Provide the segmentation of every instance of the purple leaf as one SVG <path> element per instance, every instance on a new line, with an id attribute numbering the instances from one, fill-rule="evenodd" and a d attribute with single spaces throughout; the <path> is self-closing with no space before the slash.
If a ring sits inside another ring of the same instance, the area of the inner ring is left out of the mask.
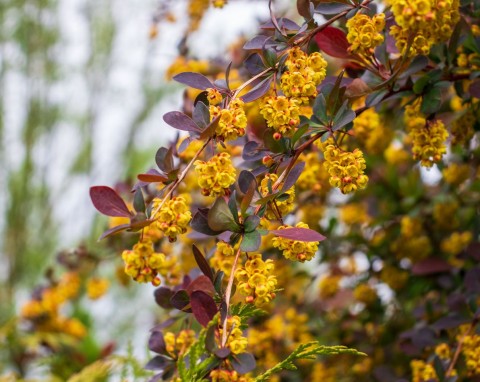
<path id="1" fill-rule="evenodd" d="M 347 59 L 352 57 L 348 50 L 350 46 L 347 40 L 345 32 L 340 29 L 334 27 L 328 26 L 320 32 L 315 35 L 315 40 L 320 49 L 328 55 L 332 57 L 338 58 Z"/>
<path id="2" fill-rule="evenodd" d="M 150 173 L 146 172 L 148 173 L 138 174 L 136 178 L 142 182 L 147 183 L 164 182 L 168 180 L 168 178 L 158 173 L 159 174 Z"/>
<path id="3" fill-rule="evenodd" d="M 185 309 L 189 304 L 190 303 L 190 299 L 189 295 L 186 290 L 182 289 L 178 291 L 171 297 L 170 301 L 171 303 L 176 309 L 186 311 L 190 311 L 186 309 Z"/>
<path id="4" fill-rule="evenodd" d="M 186 85 L 197 89 L 204 90 L 208 88 L 214 88 L 213 84 L 208 78 L 203 75 L 199 73 L 189 72 L 185 72 L 177 75 L 173 77 L 173 80 Z"/>
<path id="5" fill-rule="evenodd" d="M 476 80 L 471 83 L 469 87 L 469 91 L 470 95 L 476 98 L 480 98 L 480 80 Z"/>
<path id="6" fill-rule="evenodd" d="M 222 359 L 226 359 L 231 353 L 230 349 L 226 347 L 224 348 L 220 348 L 215 351 L 215 355 L 219 358 Z"/>
<path id="7" fill-rule="evenodd" d="M 317 242 L 322 241 L 326 239 L 326 237 L 315 231 L 311 229 L 295 227 L 291 227 L 293 228 L 288 228 L 276 230 L 271 230 L 270 232 L 277 236 L 292 240 L 298 241 L 309 242 Z"/>
<path id="8" fill-rule="evenodd" d="M 192 311 L 194 315 L 197 320 L 202 326 L 206 327 L 213 318 L 218 311 L 217 305 L 211 296 L 201 291 L 196 291 L 191 294 L 191 301 Z"/>
<path id="9" fill-rule="evenodd" d="M 281 192 L 285 192 L 289 190 L 290 188 L 294 186 L 301 174 L 302 173 L 305 166 L 305 162 L 299 162 L 291 169 L 283 184 Z"/>
<path id="10" fill-rule="evenodd" d="M 90 196 L 93 204 L 98 211 L 103 214 L 108 216 L 115 217 L 131 217 L 132 215 L 122 198 L 112 188 L 105 186 L 95 186 L 90 188 Z"/>
<path id="11" fill-rule="evenodd" d="M 293 21 L 287 18 L 278 18 L 277 21 L 279 26 L 283 29 L 289 30 L 296 31 L 300 29 L 299 25 Z M 265 23 L 260 26 L 261 29 L 271 30 L 275 29 L 275 27 L 272 21 L 270 19 L 269 21 Z"/>
<path id="12" fill-rule="evenodd" d="M 150 360 L 146 365 L 144 368 L 148 370 L 163 370 L 170 362 L 171 361 L 167 358 L 162 356 L 156 356 Z"/>
<path id="13" fill-rule="evenodd" d="M 154 331 L 150 336 L 148 343 L 148 348 L 153 352 L 161 354 L 166 353 L 166 347 L 164 339 L 163 333 L 159 331 Z"/>
<path id="14" fill-rule="evenodd" d="M 245 44 L 243 48 L 243 49 L 248 50 L 262 50 L 265 45 L 265 42 L 271 38 L 268 36 L 261 35 L 257 35 L 246 43 Z"/>
<path id="15" fill-rule="evenodd" d="M 412 274 L 422 276 L 429 275 L 437 273 L 448 272 L 452 268 L 450 264 L 445 260 L 440 258 L 432 257 L 420 261 L 414 264 L 412 270 Z"/>
<path id="16" fill-rule="evenodd" d="M 206 276 L 202 275 L 198 277 L 190 283 L 186 289 L 187 293 L 190 295 L 197 291 L 201 291 L 207 294 L 212 295 L 214 294 L 214 287 L 212 282 L 210 278 Z"/>
<path id="17" fill-rule="evenodd" d="M 192 247 L 193 251 L 194 257 L 197 264 L 204 275 L 209 278 L 211 282 L 213 282 L 214 276 L 212 270 L 207 261 L 202 253 L 194 243 Z"/>
<path id="18" fill-rule="evenodd" d="M 168 124 L 173 127 L 179 130 L 193 132 L 200 132 L 201 130 L 195 122 L 189 117 L 185 114 L 181 112 L 177 111 L 167 112 L 163 117 L 163 120 Z"/>
<path id="19" fill-rule="evenodd" d="M 273 77 L 271 76 L 267 78 L 258 83 L 254 88 L 240 98 L 246 103 L 251 102 L 261 97 L 267 93 L 270 89 L 271 81 L 272 83 Z"/>
<path id="20" fill-rule="evenodd" d="M 157 304 L 161 307 L 165 309 L 172 309 L 173 307 L 171 303 L 171 299 L 174 293 L 171 289 L 164 287 L 158 287 L 154 292 L 154 297 Z"/>
<path id="21" fill-rule="evenodd" d="M 243 375 L 248 373 L 253 370 L 256 366 L 256 362 L 254 357 L 252 354 L 248 353 L 242 353 L 234 356 L 232 360 L 232 365 L 235 370 L 239 373 Z"/>

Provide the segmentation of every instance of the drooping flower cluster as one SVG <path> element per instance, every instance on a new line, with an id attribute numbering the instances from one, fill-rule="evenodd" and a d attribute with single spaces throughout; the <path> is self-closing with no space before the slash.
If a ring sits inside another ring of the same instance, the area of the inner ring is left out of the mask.
<path id="1" fill-rule="evenodd" d="M 377 299 L 377 294 L 374 288 L 373 289 L 370 285 L 363 283 L 355 287 L 354 291 L 353 292 L 354 298 L 358 301 L 363 303 L 367 305 L 370 305 L 374 303 Z"/>
<path id="2" fill-rule="evenodd" d="M 219 241 L 216 245 L 216 249 L 213 255 L 210 259 L 210 264 L 214 269 L 218 269 L 224 272 L 227 278 L 230 275 L 233 265 L 235 257 L 235 249 L 227 242 L 223 241 Z"/>
<path id="3" fill-rule="evenodd" d="M 344 151 L 333 144 L 328 144 L 325 149 L 324 154 L 325 160 L 324 165 L 330 176 L 329 182 L 332 186 L 340 189 L 342 193 L 346 194 L 366 187 L 368 180 L 368 176 L 363 173 L 366 166 L 362 150 L 356 149 L 352 152 Z"/>
<path id="4" fill-rule="evenodd" d="M 385 14 L 381 13 L 377 14 L 372 18 L 365 14 L 357 13 L 355 16 L 348 20 L 346 25 L 348 30 L 347 39 L 351 45 L 349 49 L 352 53 L 366 56 L 370 56 L 374 53 L 374 48 L 380 45 L 384 40 L 384 36 L 379 32 L 382 32 L 385 26 Z"/>
<path id="5" fill-rule="evenodd" d="M 470 141 L 473 136 L 475 132 L 472 126 L 475 124 L 476 118 L 475 113 L 472 109 L 468 109 L 453 123 L 451 128 L 452 140 L 452 145 L 465 145 Z"/>
<path id="6" fill-rule="evenodd" d="M 244 108 L 244 102 L 240 99 L 234 99 L 229 105 L 228 109 L 222 109 L 221 107 L 212 105 L 209 108 L 211 120 L 220 117 L 216 131 L 217 138 L 224 141 L 229 141 L 234 140 L 241 136 L 245 135 L 245 130 L 247 126 L 247 120 Z"/>
<path id="7" fill-rule="evenodd" d="M 196 335 L 194 330 L 188 329 L 184 329 L 176 334 L 172 332 L 167 332 L 164 334 L 165 348 L 168 353 L 175 359 L 179 356 L 185 354 L 190 347 L 196 340 Z"/>
<path id="8" fill-rule="evenodd" d="M 462 250 L 466 248 L 468 244 L 472 241 L 472 234 L 469 230 L 464 232 L 453 232 L 450 236 L 443 239 L 441 243 L 441 247 L 442 251 L 446 253 L 451 255 L 455 255 L 459 254 Z"/>
<path id="9" fill-rule="evenodd" d="M 298 159 L 305 162 L 305 167 L 296 183 L 297 187 L 303 190 L 311 190 L 318 194 L 324 195 L 331 189 L 328 180 L 329 176 L 328 173 L 320 160 L 318 152 L 311 152 L 306 154 L 302 154 Z"/>
<path id="10" fill-rule="evenodd" d="M 241 328 L 241 318 L 238 316 L 232 316 L 227 318 L 227 346 L 233 354 L 237 354 L 244 353 L 246 349 L 248 342 L 248 338 L 244 337 Z M 224 328 L 221 328 L 219 331 L 220 337 L 222 337 Z"/>
<path id="11" fill-rule="evenodd" d="M 319 288 L 319 295 L 321 299 L 325 299 L 330 298 L 336 295 L 340 288 L 340 282 L 343 276 L 335 274 L 330 274 L 321 278 L 318 286 Z"/>
<path id="12" fill-rule="evenodd" d="M 470 175 L 470 166 L 467 164 L 462 164 L 452 163 L 442 170 L 442 174 L 445 181 L 447 183 L 454 186 L 458 186 L 468 179 Z"/>
<path id="13" fill-rule="evenodd" d="M 277 280 L 273 272 L 275 267 L 273 261 L 270 259 L 263 261 L 261 254 L 250 255 L 244 266 L 238 269 L 235 274 L 236 279 L 238 283 L 237 287 L 238 291 L 246 297 L 246 302 L 253 303 L 257 306 L 263 306 L 272 300 L 275 296 L 274 292 L 276 288 Z"/>
<path id="14" fill-rule="evenodd" d="M 286 97 L 291 97 L 298 98 L 302 103 L 307 104 L 309 99 L 317 96 L 317 85 L 325 78 L 327 63 L 323 57 L 319 52 L 315 52 L 309 55 L 303 52 L 298 46 L 290 50 L 285 64 L 288 69 L 281 75 L 281 89 Z"/>
<path id="15" fill-rule="evenodd" d="M 182 196 L 177 196 L 165 201 L 156 197 L 153 201 L 153 210 L 156 211 L 159 206 L 162 205 L 160 209 L 156 213 L 155 217 L 157 226 L 169 239 L 172 242 L 176 240 L 177 235 L 185 233 L 192 216 L 191 212 L 187 204 L 186 199 Z"/>
<path id="16" fill-rule="evenodd" d="M 206 89 L 207 93 L 207 98 L 209 102 L 210 105 L 218 105 L 222 100 L 223 99 L 221 94 L 217 89 L 213 88 L 208 88 Z"/>
<path id="17" fill-rule="evenodd" d="M 407 216 L 401 218 L 401 230 L 400 235 L 396 241 L 391 246 L 392 251 L 396 253 L 397 258 L 401 259 L 404 258 L 408 258 L 413 262 L 417 262 L 428 257 L 432 251 L 432 246 L 428 235 L 425 234 L 421 220 Z"/>
<path id="18" fill-rule="evenodd" d="M 64 274 L 57 284 L 44 288 L 38 293 L 22 307 L 21 314 L 22 318 L 30 321 L 39 332 L 43 332 L 64 333 L 75 338 L 80 339 L 86 335 L 86 328 L 83 323 L 76 318 L 67 317 L 62 315 L 61 310 L 64 304 L 73 299 L 77 296 L 80 288 L 80 278 L 78 274 L 74 272 L 70 272 Z"/>
<path id="19" fill-rule="evenodd" d="M 318 248 L 319 242 L 309 242 L 293 240 L 288 239 L 278 236 L 277 236 L 272 239 L 272 245 L 276 248 L 282 251 L 284 257 L 290 260 L 302 262 L 309 261 L 314 257 Z M 295 227 L 300 228 L 309 228 L 309 226 L 302 222 L 298 222 Z M 284 229 L 291 228 L 291 226 L 281 226 L 277 229 L 281 230 Z"/>
<path id="20" fill-rule="evenodd" d="M 378 154 L 384 151 L 391 142 L 393 135 L 393 131 L 385 127 L 381 122 L 379 114 L 375 110 L 374 108 L 369 108 L 355 118 L 353 122 L 353 128 L 356 138 L 361 141 L 367 152 L 373 154 Z"/>
<path id="21" fill-rule="evenodd" d="M 249 377 L 245 376 L 241 376 L 237 371 L 233 370 L 229 370 L 215 369 L 217 370 L 212 370 L 210 373 L 210 377 L 212 382 L 249 382 L 253 381 L 253 379 Z"/>
<path id="22" fill-rule="evenodd" d="M 392 0 L 392 11 L 397 25 L 391 27 L 390 32 L 396 41 L 396 46 L 402 54 L 407 54 L 410 56 L 417 54 L 427 55 L 432 45 L 439 42 L 446 41 L 450 38 L 454 27 L 459 19 L 459 0 Z M 411 48 L 407 51 L 408 43 L 411 43 Z"/>
<path id="23" fill-rule="evenodd" d="M 420 111 L 421 100 L 419 98 L 413 105 L 406 105 L 404 119 L 412 145 L 413 158 L 420 161 L 421 165 L 425 167 L 431 167 L 434 162 L 438 162 L 446 152 L 446 140 L 448 136 L 448 132 L 441 120 L 427 121 Z"/>
<path id="24" fill-rule="evenodd" d="M 423 362 L 422 360 L 412 360 L 410 365 L 412 370 L 412 382 L 417 382 L 434 381 L 438 380 L 437 375 L 434 368 L 432 364 Z"/>
<path id="25" fill-rule="evenodd" d="M 198 183 L 202 190 L 202 195 L 218 197 L 226 194 L 230 186 L 235 182 L 236 176 L 236 170 L 231 161 L 230 156 L 227 152 L 222 152 L 212 157 L 207 162 L 199 160 L 195 161 L 195 168 L 198 178 Z"/>
<path id="26" fill-rule="evenodd" d="M 104 295 L 107 291 L 109 287 L 109 281 L 104 278 L 94 277 L 89 279 L 86 286 L 87 288 L 87 294 L 90 299 L 94 300 L 98 299 Z"/>
<path id="27" fill-rule="evenodd" d="M 165 255 L 162 253 L 156 253 L 154 250 L 153 243 L 149 240 L 143 240 L 134 245 L 132 250 L 124 250 L 122 254 L 122 258 L 125 264 L 125 273 L 131 277 L 136 281 L 142 283 L 146 283 L 150 282 L 155 286 L 160 285 L 161 281 L 159 275 L 158 275 L 163 268 L 165 260 Z"/>
<path id="28" fill-rule="evenodd" d="M 277 211 L 283 216 L 291 212 L 294 207 L 295 192 L 294 187 L 292 187 L 284 193 L 288 195 L 287 199 L 281 200 L 275 200 L 273 207 L 271 204 L 264 216 L 268 219 L 277 219 Z M 273 174 L 266 174 L 262 180 L 260 186 L 260 192 L 264 197 L 270 194 L 270 191 L 273 185 L 278 179 L 278 175 L 271 173 Z"/>
<path id="29" fill-rule="evenodd" d="M 460 327 L 460 332 L 457 336 L 457 340 L 459 341 L 463 338 L 462 354 L 465 360 L 468 376 L 480 375 L 480 335 L 472 333 L 467 334 L 468 330 L 470 329 L 470 325 L 467 324 Z"/>
<path id="30" fill-rule="evenodd" d="M 269 96 L 263 98 L 260 108 L 260 114 L 265 118 L 267 125 L 275 131 L 283 136 L 291 136 L 300 122 L 300 111 L 298 101 L 294 98 L 288 98 L 284 96 Z"/>

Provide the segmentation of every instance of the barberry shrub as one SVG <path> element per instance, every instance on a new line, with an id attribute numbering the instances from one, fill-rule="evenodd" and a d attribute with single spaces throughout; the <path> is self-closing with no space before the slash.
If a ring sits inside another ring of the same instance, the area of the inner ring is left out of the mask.
<path id="1" fill-rule="evenodd" d="M 181 111 L 170 111 L 162 119 L 179 133 L 178 138 L 156 152 L 156 167 L 139 174 L 126 203 L 114 188 L 93 186 L 90 193 L 95 208 L 111 218 L 112 227 L 101 236 L 118 246 L 112 236 L 128 230 L 138 242 L 120 252 L 124 270 L 119 280 L 132 279 L 152 289 L 156 303 L 163 309 L 164 322 L 152 329 L 148 347 L 156 354 L 145 367 L 155 372 L 151 381 L 397 381 L 474 381 L 480 378 L 479 330 L 480 256 L 478 204 L 480 200 L 480 154 L 477 132 L 480 128 L 480 10 L 478 2 L 453 0 L 323 1 L 297 0 L 294 20 L 277 16 L 270 1 L 271 19 L 261 26 L 261 32 L 233 51 L 235 60 L 222 66 L 188 58 L 188 40 L 167 75 L 187 87 Z M 59 293 L 63 281 L 23 308 L 23 319 L 34 321 L 41 314 L 48 316 L 74 292 L 67 290 Z M 196 30 L 207 7 L 228 7 L 227 1 L 189 0 L 189 32 Z M 109 285 L 103 280 L 91 280 L 87 287 L 90 298 L 99 298 Z M 61 320 L 64 332 L 81 338 L 83 328 L 75 321 Z M 60 296 L 53 306 L 39 304 L 51 294 Z M 153 38 L 162 24 L 152 26 Z"/>

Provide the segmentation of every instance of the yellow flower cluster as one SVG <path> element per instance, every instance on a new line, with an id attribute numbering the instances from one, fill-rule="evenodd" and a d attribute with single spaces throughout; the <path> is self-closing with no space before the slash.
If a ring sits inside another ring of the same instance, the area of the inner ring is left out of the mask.
<path id="1" fill-rule="evenodd" d="M 192 32 L 198 29 L 204 14 L 208 8 L 210 4 L 210 0 L 190 0 L 188 6 L 187 10 L 189 18 L 190 23 L 189 24 L 189 31 Z"/>
<path id="2" fill-rule="evenodd" d="M 87 290 L 87 295 L 90 299 L 94 300 L 98 299 L 104 295 L 107 291 L 109 287 L 109 282 L 107 279 L 103 278 L 94 277 L 94 278 L 89 279 L 86 286 Z"/>
<path id="3" fill-rule="evenodd" d="M 209 102 L 210 105 L 217 105 L 221 102 L 223 98 L 222 95 L 217 89 L 213 88 L 208 88 L 206 89 L 207 93 L 207 98 Z"/>
<path id="4" fill-rule="evenodd" d="M 190 72 L 205 73 L 208 71 L 209 65 L 208 61 L 204 60 L 199 60 L 189 59 L 184 56 L 178 56 L 170 66 L 167 70 L 165 75 L 166 79 L 170 80 L 176 75 L 185 72 Z"/>
<path id="5" fill-rule="evenodd" d="M 224 272 L 227 278 L 230 274 L 233 266 L 235 256 L 235 249 L 228 243 L 224 241 L 219 241 L 216 245 L 216 249 L 213 255 L 210 259 L 210 265 L 214 268 Z"/>
<path id="6" fill-rule="evenodd" d="M 388 163 L 394 166 L 400 165 L 405 163 L 409 161 L 410 155 L 404 149 L 393 144 L 390 144 L 384 152 L 384 156 L 387 162 Z"/>
<path id="7" fill-rule="evenodd" d="M 446 140 L 449 134 L 441 120 L 427 121 L 420 111 L 421 99 L 417 99 L 412 105 L 406 105 L 404 119 L 408 131 L 409 137 L 412 142 L 412 151 L 414 160 L 420 160 L 422 166 L 427 167 L 431 167 L 434 162 L 438 162 L 446 152 Z"/>
<path id="8" fill-rule="evenodd" d="M 357 13 L 356 15 L 348 20 L 346 24 L 348 30 L 347 39 L 350 44 L 349 50 L 353 53 L 367 56 L 371 56 L 374 52 L 374 48 L 381 44 L 385 40 L 381 33 L 385 26 L 385 14 L 381 13 L 377 14 L 372 18 L 365 14 Z"/>
<path id="9" fill-rule="evenodd" d="M 275 267 L 272 259 L 262 260 L 262 254 L 254 254 L 249 257 L 244 266 L 238 269 L 235 274 L 238 283 L 237 288 L 240 292 L 242 294 L 246 296 L 246 302 L 253 303 L 257 306 L 262 306 L 270 302 L 275 296 L 274 292 L 276 287 L 277 281 L 276 277 L 273 272 Z"/>
<path id="10" fill-rule="evenodd" d="M 266 121 L 268 126 L 272 128 L 276 132 L 284 136 L 291 136 L 300 122 L 300 113 L 299 102 L 294 98 L 288 98 L 284 96 L 268 96 L 263 98 L 260 107 L 260 113 Z"/>
<path id="11" fill-rule="evenodd" d="M 265 216 L 268 219 L 276 219 L 277 216 L 275 212 L 276 212 L 277 208 L 281 215 L 283 216 L 287 214 L 292 211 L 294 207 L 295 193 L 294 187 L 292 187 L 284 193 L 288 194 L 288 198 L 284 200 L 275 200 L 275 206 L 270 205 L 266 211 Z M 266 174 L 262 180 L 260 184 L 260 191 L 263 197 L 270 195 L 269 184 L 271 188 L 278 179 L 278 175 L 271 173 L 273 174 Z"/>
<path id="12" fill-rule="evenodd" d="M 300 99 L 301 103 L 307 104 L 309 99 L 317 96 L 317 85 L 325 78 L 327 63 L 323 57 L 318 51 L 308 55 L 298 47 L 290 49 L 285 65 L 288 69 L 281 75 L 281 89 L 286 97 L 294 97 Z"/>
<path id="13" fill-rule="evenodd" d="M 371 219 L 369 215 L 367 210 L 366 205 L 359 203 L 350 203 L 345 205 L 340 208 L 340 218 L 344 223 L 348 225 L 352 225 L 368 223 Z"/>
<path id="14" fill-rule="evenodd" d="M 451 140 L 452 145 L 464 145 L 468 143 L 473 137 L 475 132 L 472 126 L 475 124 L 476 120 L 475 112 L 470 108 L 463 113 L 459 118 L 455 120 L 451 127 L 452 141 Z"/>
<path id="15" fill-rule="evenodd" d="M 244 108 L 244 102 L 240 99 L 234 99 L 229 105 L 228 109 L 223 109 L 218 106 L 211 105 L 209 108 L 211 120 L 215 119 L 216 117 L 220 117 L 215 133 L 218 139 L 225 141 L 229 141 L 234 140 L 241 136 L 245 135 L 245 130 L 247 126 L 247 119 Z"/>
<path id="16" fill-rule="evenodd" d="M 216 369 L 217 370 L 212 370 L 210 373 L 210 377 L 212 382 L 252 382 L 253 380 L 252 378 L 240 375 L 235 371 Z"/>
<path id="17" fill-rule="evenodd" d="M 206 196 L 213 196 L 215 197 L 225 195 L 231 185 L 235 182 L 236 176 L 236 170 L 231 161 L 230 156 L 226 151 L 213 156 L 208 162 L 198 160 L 194 163 L 199 185 L 202 189 L 202 194 Z"/>
<path id="18" fill-rule="evenodd" d="M 301 190 L 311 190 L 318 194 L 325 195 L 330 190 L 329 177 L 328 172 L 322 164 L 319 157 L 318 153 L 314 152 L 311 152 L 306 154 L 302 154 L 298 159 L 305 162 L 305 167 L 297 181 L 296 184 Z"/>
<path id="19" fill-rule="evenodd" d="M 381 281 L 385 283 L 393 290 L 399 290 L 403 288 L 408 280 L 409 276 L 408 272 L 400 269 L 390 265 L 388 265 L 383 267 L 381 271 L 380 276 Z"/>
<path id="20" fill-rule="evenodd" d="M 459 0 L 392 0 L 392 11 L 397 25 L 392 26 L 390 30 L 391 35 L 395 38 L 397 47 L 401 54 L 411 56 L 417 54 L 427 55 L 432 45 L 439 42 L 447 41 L 450 37 L 456 24 L 460 18 L 459 13 Z M 410 39 L 412 39 L 410 50 L 406 51 Z"/>
<path id="21" fill-rule="evenodd" d="M 451 355 L 451 353 L 450 346 L 446 343 L 442 343 L 436 346 L 434 351 L 437 356 L 441 359 L 443 360 L 447 360 L 450 359 Z"/>
<path id="22" fill-rule="evenodd" d="M 356 300 L 365 304 L 366 305 L 370 305 L 374 303 L 377 299 L 377 294 L 374 288 L 367 284 L 358 284 L 360 285 L 356 286 L 353 292 L 353 295 Z"/>
<path id="23" fill-rule="evenodd" d="M 330 176 L 329 182 L 331 186 L 339 188 L 342 193 L 346 194 L 366 187 L 369 178 L 363 173 L 366 166 L 362 150 L 356 149 L 352 152 L 344 151 L 333 144 L 328 144 L 325 148 L 324 154 L 325 160 L 324 165 Z"/>
<path id="24" fill-rule="evenodd" d="M 397 240 L 391 245 L 392 251 L 396 253 L 398 259 L 407 258 L 414 262 L 424 259 L 430 255 L 432 251 L 432 246 L 429 237 L 424 232 L 422 223 L 420 220 L 407 216 L 403 216 L 401 222 L 401 233 Z"/>
<path id="25" fill-rule="evenodd" d="M 412 382 L 422 382 L 437 381 L 438 379 L 433 365 L 428 364 L 421 360 L 412 360 L 410 364 L 412 371 Z"/>
<path id="26" fill-rule="evenodd" d="M 167 352 L 175 359 L 179 356 L 185 354 L 186 352 L 195 341 L 195 331 L 189 329 L 185 329 L 176 334 L 172 332 L 166 332 L 164 335 L 164 339 L 166 347 Z"/>
<path id="27" fill-rule="evenodd" d="M 212 5 L 216 8 L 222 8 L 227 4 L 227 0 L 212 0 Z"/>
<path id="28" fill-rule="evenodd" d="M 447 167 L 442 170 L 442 174 L 445 182 L 453 186 L 457 186 L 461 184 L 469 178 L 470 174 L 470 166 L 467 164 L 460 164 L 452 163 Z"/>
<path id="29" fill-rule="evenodd" d="M 467 74 L 471 72 L 477 71 L 480 69 L 480 65 L 478 63 L 480 60 L 480 55 L 477 53 L 469 53 L 471 54 L 464 53 L 460 53 L 457 57 L 457 64 L 461 69 L 461 73 L 463 74 Z"/>
<path id="30" fill-rule="evenodd" d="M 433 211 L 433 216 L 436 228 L 443 230 L 451 230 L 457 228 L 459 224 L 459 220 L 457 216 L 457 212 L 459 207 L 459 203 L 454 200 L 448 200 L 444 201 L 435 203 Z"/>
<path id="31" fill-rule="evenodd" d="M 338 275 L 329 274 L 321 278 L 319 285 L 319 294 L 320 298 L 325 299 L 330 298 L 336 295 L 340 288 L 340 281 L 342 277 Z"/>
<path id="32" fill-rule="evenodd" d="M 385 127 L 381 122 L 379 114 L 375 110 L 374 108 L 369 108 L 355 118 L 353 122 L 353 129 L 356 137 L 363 145 L 368 153 L 375 154 L 380 154 L 385 150 L 390 143 L 393 137 L 393 131 Z"/>
<path id="33" fill-rule="evenodd" d="M 463 232 L 454 232 L 448 237 L 442 240 L 441 247 L 442 251 L 446 253 L 454 256 L 458 254 L 469 245 L 473 238 L 471 232 L 467 231 Z"/>
<path id="34" fill-rule="evenodd" d="M 276 248 L 282 251 L 284 257 L 290 260 L 302 262 L 309 261 L 314 257 L 318 248 L 319 242 L 307 242 L 287 239 L 282 237 L 277 236 L 272 239 L 272 245 Z M 309 226 L 302 222 L 298 222 L 295 227 L 300 228 L 309 228 Z M 284 229 L 291 228 L 291 226 L 281 226 L 277 229 L 281 230 Z"/>
<path id="35" fill-rule="evenodd" d="M 192 216 L 184 196 L 177 196 L 167 200 L 157 212 L 154 218 L 156 219 L 156 225 L 169 239 L 172 242 L 176 241 L 177 235 L 185 233 Z M 153 209 L 154 211 L 163 203 L 162 199 L 156 198 L 153 201 Z"/>
<path id="36" fill-rule="evenodd" d="M 160 285 L 161 281 L 158 274 L 162 268 L 165 261 L 165 255 L 162 253 L 158 253 L 154 252 L 153 243 L 149 240 L 144 240 L 135 244 L 132 250 L 124 250 L 122 254 L 122 258 L 125 264 L 125 273 L 131 277 L 136 281 L 142 283 L 146 283 L 150 282 L 155 286 Z"/>
<path id="37" fill-rule="evenodd" d="M 237 354 L 244 353 L 246 349 L 248 342 L 248 338 L 244 337 L 241 328 L 241 318 L 238 316 L 232 316 L 227 318 L 227 336 L 228 334 L 227 346 L 233 354 Z M 223 333 L 223 328 L 219 329 L 220 337 L 222 337 Z"/>
<path id="38" fill-rule="evenodd" d="M 463 338 L 462 354 L 464 357 L 468 375 L 471 376 L 480 374 L 480 335 L 476 334 L 470 334 L 465 336 L 465 333 L 470 329 L 468 324 L 460 327 L 460 332 L 457 336 L 457 340 L 459 341 Z"/>
<path id="39" fill-rule="evenodd" d="M 35 327 L 39 332 L 45 332 L 64 333 L 78 339 L 83 338 L 87 332 L 85 326 L 78 319 L 62 316 L 60 310 L 65 303 L 77 296 L 80 288 L 80 278 L 76 272 L 70 272 L 63 275 L 59 282 L 52 286 L 45 288 L 41 291 L 40 295 L 27 302 L 22 308 L 21 313 L 21 317 L 28 320 L 31 320 Z"/>

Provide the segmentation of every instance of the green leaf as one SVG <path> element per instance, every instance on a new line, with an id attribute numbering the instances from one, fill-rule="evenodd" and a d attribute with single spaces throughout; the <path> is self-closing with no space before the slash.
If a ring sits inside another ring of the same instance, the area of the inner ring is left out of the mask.
<path id="1" fill-rule="evenodd" d="M 224 232 L 224 231 L 241 232 L 241 227 L 236 223 L 233 215 L 224 199 L 220 196 L 215 202 L 211 209 L 208 212 L 208 224 L 211 229 L 215 231 Z"/>
<path id="2" fill-rule="evenodd" d="M 141 192 L 141 188 L 139 188 L 135 191 L 134 196 L 133 206 L 136 212 L 145 212 L 145 203 L 142 191 Z"/>
<path id="3" fill-rule="evenodd" d="M 432 114 L 436 112 L 440 109 L 442 102 L 442 92 L 440 87 L 434 86 L 424 94 L 421 105 L 420 110 L 422 113 L 427 115 Z"/>
<path id="4" fill-rule="evenodd" d="M 254 232 L 249 232 L 245 234 L 241 243 L 240 248 L 242 251 L 247 252 L 252 252 L 256 251 L 260 247 L 261 241 L 261 235 L 256 231 L 252 231 Z"/>
<path id="5" fill-rule="evenodd" d="M 326 100 L 323 94 L 321 92 L 316 98 L 313 105 L 313 114 L 321 121 L 325 124 L 328 120 L 327 113 L 327 107 Z"/>
<path id="6" fill-rule="evenodd" d="M 276 65 L 277 57 L 276 51 L 270 48 L 266 48 L 264 49 L 263 50 L 263 57 L 264 55 L 265 62 L 268 66 L 273 67 Z"/>
<path id="7" fill-rule="evenodd" d="M 245 232 L 248 233 L 253 232 L 258 226 L 260 222 L 260 218 L 259 217 L 255 215 L 250 215 L 252 216 L 248 216 L 245 220 L 244 225 Z"/>

